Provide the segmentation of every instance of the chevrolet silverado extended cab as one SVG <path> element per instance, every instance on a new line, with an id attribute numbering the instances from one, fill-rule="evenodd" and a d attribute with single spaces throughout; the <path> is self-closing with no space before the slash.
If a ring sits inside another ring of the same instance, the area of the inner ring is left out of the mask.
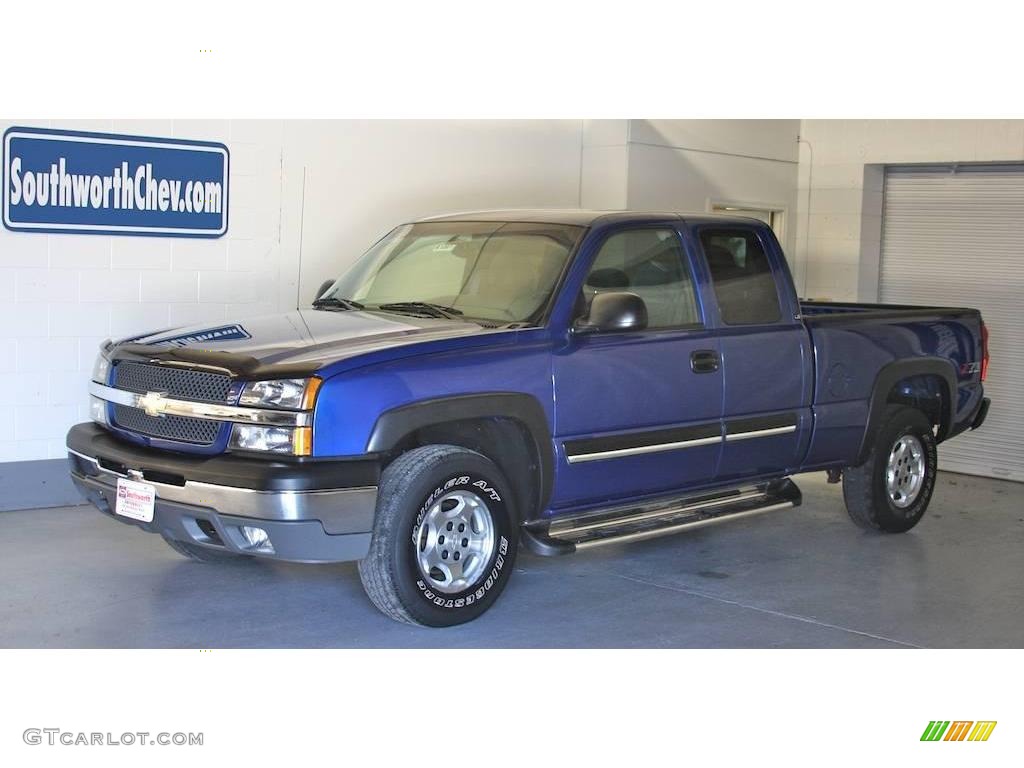
<path id="1" fill-rule="evenodd" d="M 510 577 L 520 543 L 540 554 L 563 554 L 603 544 L 627 542 L 799 505 L 801 494 L 789 476 L 822 469 L 841 482 L 848 514 L 863 529 L 904 532 L 920 521 L 935 487 L 937 444 L 983 422 L 989 405 L 982 391 L 988 360 L 986 329 L 976 309 L 799 302 L 782 249 L 767 225 L 737 216 L 571 211 L 483 211 L 433 218 L 401 226 L 381 240 L 338 279 L 323 286 L 311 308 L 219 326 L 168 330 L 102 345 L 91 380 L 91 422 L 74 426 L 66 437 L 73 481 L 88 499 L 110 517 L 161 535 L 178 553 L 202 562 L 258 557 L 307 562 L 357 561 L 365 590 L 377 608 L 396 620 L 435 626 L 458 624 L 478 616 L 493 603 Z"/>

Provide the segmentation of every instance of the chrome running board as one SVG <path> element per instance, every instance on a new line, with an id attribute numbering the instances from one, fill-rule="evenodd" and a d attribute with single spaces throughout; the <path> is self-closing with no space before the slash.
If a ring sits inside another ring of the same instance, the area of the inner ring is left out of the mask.
<path id="1" fill-rule="evenodd" d="M 745 518 L 764 513 L 799 506 L 801 499 L 799 488 L 788 478 L 783 480 L 701 494 L 658 499 L 643 505 L 620 505 L 592 511 L 571 517 L 531 522 L 524 527 L 524 544 L 536 554 L 564 554 L 607 544 L 627 543 L 668 535 L 725 521 Z"/>

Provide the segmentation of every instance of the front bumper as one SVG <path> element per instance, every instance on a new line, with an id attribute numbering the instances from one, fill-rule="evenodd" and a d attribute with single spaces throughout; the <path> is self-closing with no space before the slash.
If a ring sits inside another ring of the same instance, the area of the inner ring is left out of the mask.
<path id="1" fill-rule="evenodd" d="M 368 551 L 375 510 L 379 469 L 373 460 L 291 462 L 223 456 L 205 459 L 142 448 L 118 441 L 96 424 L 80 424 L 72 428 L 67 438 L 72 481 L 87 500 L 114 519 L 185 542 L 209 548 L 296 562 L 338 562 L 362 559 Z M 114 514 L 118 478 L 138 480 L 154 486 L 156 497 L 153 522 L 145 523 Z M 248 549 L 240 527 L 253 526 L 266 530 L 273 546 L 273 553 Z"/>

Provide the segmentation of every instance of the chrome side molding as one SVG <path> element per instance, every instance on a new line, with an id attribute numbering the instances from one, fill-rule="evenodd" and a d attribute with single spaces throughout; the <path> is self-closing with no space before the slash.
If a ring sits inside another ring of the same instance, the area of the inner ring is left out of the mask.
<path id="1" fill-rule="evenodd" d="M 797 430 L 796 423 L 730 432 L 727 421 L 725 435 L 720 433 L 708 436 L 701 436 L 688 439 L 666 440 L 659 442 L 649 442 L 627 447 L 604 450 L 586 450 L 587 447 L 603 442 L 601 438 L 594 439 L 572 440 L 563 442 L 567 462 L 571 464 L 641 455 L 716 444 L 724 441 L 729 442 L 789 434 Z M 632 435 L 639 441 L 643 441 L 647 435 L 642 432 Z M 684 433 L 691 427 L 673 431 Z M 654 432 L 660 438 L 666 432 Z M 711 425 L 700 425 L 706 427 Z"/>
<path id="2" fill-rule="evenodd" d="M 791 433 L 796 431 L 796 425 L 788 425 L 779 427 L 764 429 L 732 433 L 728 433 L 724 436 L 726 442 L 743 440 L 762 437 Z"/>
<path id="3" fill-rule="evenodd" d="M 718 436 L 654 444 L 628 448 L 587 453 L 573 454 L 566 454 L 567 461 L 571 464 L 614 458 L 660 452 L 717 443 L 721 441 L 721 435 Z"/>

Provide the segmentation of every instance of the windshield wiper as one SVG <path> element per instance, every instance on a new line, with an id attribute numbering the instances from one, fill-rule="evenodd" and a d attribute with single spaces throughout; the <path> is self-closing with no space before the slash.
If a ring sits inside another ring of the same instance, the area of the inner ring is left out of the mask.
<path id="1" fill-rule="evenodd" d="M 364 309 L 364 305 L 354 300 L 339 298 L 331 296 L 317 299 L 311 305 L 316 308 L 334 307 L 349 310 L 360 310 Z"/>
<path id="2" fill-rule="evenodd" d="M 407 312 L 417 314 L 422 314 L 438 318 L 453 319 L 464 314 L 461 310 L 449 306 L 419 301 L 386 303 L 378 305 L 376 309 L 399 312 Z"/>

